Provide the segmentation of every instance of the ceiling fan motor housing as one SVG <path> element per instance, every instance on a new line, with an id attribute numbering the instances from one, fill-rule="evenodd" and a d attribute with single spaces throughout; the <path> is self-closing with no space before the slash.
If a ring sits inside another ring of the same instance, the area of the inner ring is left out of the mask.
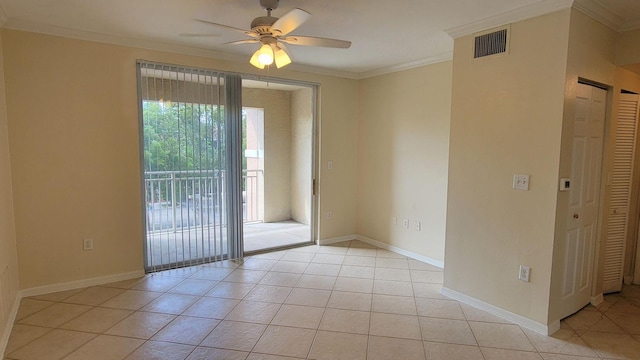
<path id="1" fill-rule="evenodd" d="M 279 19 L 271 16 L 261 16 L 263 17 L 258 17 L 253 20 L 251 24 L 251 30 L 261 35 L 267 33 L 271 33 L 271 26 Z"/>

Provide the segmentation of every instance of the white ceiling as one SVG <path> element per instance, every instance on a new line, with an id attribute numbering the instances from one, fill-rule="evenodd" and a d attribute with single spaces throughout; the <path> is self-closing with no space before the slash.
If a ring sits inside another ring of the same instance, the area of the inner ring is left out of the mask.
<path id="1" fill-rule="evenodd" d="M 288 46 L 296 67 L 343 74 L 347 76 L 360 77 L 401 67 L 451 58 L 453 46 L 452 35 L 481 30 L 481 27 L 495 26 L 571 5 L 572 0 L 399 0 L 393 1 L 371 0 L 280 0 L 280 7 L 272 14 L 277 17 L 296 7 L 308 10 L 313 16 L 292 34 L 344 39 L 352 42 L 351 49 L 336 49 Z M 198 18 L 246 29 L 254 17 L 266 15 L 258 0 L 0 0 L 0 22 L 4 27 L 116 43 L 186 52 L 198 52 L 224 59 L 246 61 L 257 45 L 224 45 L 225 42 L 243 39 L 243 34 L 208 25 L 194 20 Z M 575 0 L 594 12 L 605 13 L 609 25 L 619 30 L 640 27 L 640 0 Z M 179 36 L 180 33 L 212 33 L 220 36 L 196 38 Z"/>

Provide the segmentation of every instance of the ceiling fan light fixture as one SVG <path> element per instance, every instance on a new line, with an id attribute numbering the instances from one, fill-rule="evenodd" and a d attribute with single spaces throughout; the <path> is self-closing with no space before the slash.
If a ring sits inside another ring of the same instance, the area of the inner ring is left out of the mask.
<path id="1" fill-rule="evenodd" d="M 281 48 L 277 48 L 277 50 L 275 50 L 275 63 L 277 68 L 281 68 L 291 63 L 291 60 L 289 56 L 285 50 Z"/>
<path id="2" fill-rule="evenodd" d="M 269 65 L 273 64 L 274 60 L 274 51 L 272 47 L 268 44 L 262 44 L 262 45 L 256 53 L 257 55 L 257 59 L 259 63 L 265 65 Z"/>
<path id="3" fill-rule="evenodd" d="M 261 47 L 252 54 L 249 62 L 258 69 L 263 69 L 273 64 L 278 68 L 284 67 L 292 62 L 284 43 L 305 46 L 317 46 L 333 48 L 347 48 L 351 47 L 351 42 L 342 40 L 309 36 L 287 36 L 310 18 L 312 14 L 302 9 L 296 8 L 289 11 L 280 17 L 272 17 L 271 12 L 278 7 L 279 0 L 260 0 L 260 4 L 267 12 L 267 16 L 260 16 L 252 20 L 250 31 L 206 20 L 198 19 L 198 21 L 243 33 L 252 39 L 232 41 L 224 44 L 247 44 L 259 43 Z"/>
<path id="4" fill-rule="evenodd" d="M 265 67 L 265 65 L 259 62 L 258 57 L 259 50 L 252 55 L 252 56 L 250 60 L 250 64 L 254 66 L 259 69 L 264 69 Z"/>

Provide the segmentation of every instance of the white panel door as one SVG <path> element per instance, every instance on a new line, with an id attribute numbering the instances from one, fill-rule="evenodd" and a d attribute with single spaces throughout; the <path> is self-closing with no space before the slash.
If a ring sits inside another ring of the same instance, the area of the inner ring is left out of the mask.
<path id="1" fill-rule="evenodd" d="M 606 104 L 606 91 L 589 85 L 578 84 L 574 125 L 571 179 L 569 198 L 566 236 L 564 240 L 564 278 L 561 298 L 563 317 L 575 313 L 590 302 L 595 243 L 597 235 L 597 228 L 604 131 Z"/>

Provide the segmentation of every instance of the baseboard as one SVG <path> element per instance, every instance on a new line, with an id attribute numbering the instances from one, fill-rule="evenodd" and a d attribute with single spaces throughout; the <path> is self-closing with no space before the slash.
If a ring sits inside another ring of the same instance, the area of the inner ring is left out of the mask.
<path id="1" fill-rule="evenodd" d="M 0 357 L 4 358 L 4 353 L 5 353 L 8 342 L 18 310 L 21 298 L 20 293 L 18 293 L 15 299 L 10 313 L 9 314 L 8 318 L 0 338 Z"/>
<path id="2" fill-rule="evenodd" d="M 324 239 L 320 239 L 319 241 L 319 245 L 324 246 L 322 245 L 327 245 L 345 241 L 355 240 L 356 239 L 356 235 L 354 233 L 353 235 L 349 235 L 338 237 Z"/>
<path id="3" fill-rule="evenodd" d="M 591 297 L 590 301 L 591 305 L 596 306 L 600 304 L 604 301 L 603 294 L 604 293 L 601 293 L 597 295 Z"/>
<path id="4" fill-rule="evenodd" d="M 41 295 L 58 292 L 93 286 L 100 285 L 143 277 L 145 274 L 143 270 L 93 278 L 36 287 L 21 290 L 17 294 L 11 311 L 8 318 L 8 321 L 0 338 L 0 355 L 4 354 L 15 320 L 19 307 L 22 298 Z"/>
<path id="5" fill-rule="evenodd" d="M 444 268 L 444 262 L 425 256 L 409 251 L 403 249 L 395 246 L 366 237 L 361 235 L 357 235 L 356 238 L 358 240 L 378 247 L 407 257 L 441 268 Z"/>
<path id="6" fill-rule="evenodd" d="M 146 274 L 142 270 L 106 276 L 79 280 L 63 283 L 54 284 L 24 289 L 20 291 L 20 297 L 24 298 L 25 297 L 35 296 L 64 291 L 87 287 L 100 285 L 142 277 Z"/>
<path id="7" fill-rule="evenodd" d="M 550 335 L 560 329 L 560 321 L 555 321 L 548 325 L 543 324 L 495 306 L 445 287 L 443 287 L 441 293 L 445 296 L 449 297 L 463 303 L 474 307 L 524 327 L 546 336 Z"/>

